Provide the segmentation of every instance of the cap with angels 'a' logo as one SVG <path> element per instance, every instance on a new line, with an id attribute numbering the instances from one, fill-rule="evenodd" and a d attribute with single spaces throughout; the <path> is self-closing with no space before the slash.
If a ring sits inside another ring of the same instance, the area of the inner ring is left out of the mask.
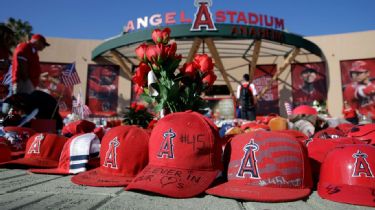
<path id="1" fill-rule="evenodd" d="M 219 132 L 217 128 L 211 121 L 200 114 L 191 111 L 179 112 L 170 114 L 161 119 L 152 130 L 149 145 L 149 163 L 128 186 L 125 190 L 141 190 L 148 191 L 172 197 L 181 198 L 191 197 L 199 194 L 205 191 L 218 175 L 222 168 L 221 156 L 222 152 L 221 143 L 219 140 Z"/>
<path id="2" fill-rule="evenodd" d="M 26 145 L 25 154 L 24 158 L 17 159 L 0 164 L 0 167 L 13 168 L 22 167 L 22 168 L 26 167 L 45 168 L 53 168 L 58 166 L 59 160 L 60 155 L 65 144 L 68 138 L 56 134 L 46 133 L 37 133 L 29 138 Z"/>
<path id="3" fill-rule="evenodd" d="M 310 194 L 312 185 L 311 171 L 306 150 L 303 145 L 292 136 L 278 132 L 256 131 L 235 136 L 226 146 L 224 156 L 224 161 L 226 169 L 224 174 L 226 175 L 227 181 L 207 190 L 206 193 L 222 197 L 226 197 L 244 200 L 271 202 L 276 202 L 296 200 L 306 197 Z"/>
<path id="4" fill-rule="evenodd" d="M 86 133 L 82 134 L 78 134 L 70 138 L 65 144 L 60 156 L 58 168 L 38 169 L 30 169 L 29 171 L 33 173 L 52 174 L 59 174 L 63 175 L 74 174 L 80 173 L 86 171 L 90 166 L 90 162 L 94 162 L 99 159 L 99 155 L 100 143 L 99 138 L 93 133 Z"/>
<path id="5" fill-rule="evenodd" d="M 354 144 L 352 145 L 345 145 L 338 147 L 327 154 L 321 167 L 320 178 L 318 185 L 318 193 L 322 198 L 338 202 L 375 207 L 375 146 L 364 144 Z"/>
<path id="6" fill-rule="evenodd" d="M 124 186 L 130 183 L 135 176 L 147 165 L 148 159 L 148 146 L 149 134 L 144 129 L 134 126 L 125 125 L 112 128 L 103 137 L 100 150 L 100 167 L 95 169 L 78 174 L 71 179 L 73 183 L 81 185 L 96 186 Z"/>

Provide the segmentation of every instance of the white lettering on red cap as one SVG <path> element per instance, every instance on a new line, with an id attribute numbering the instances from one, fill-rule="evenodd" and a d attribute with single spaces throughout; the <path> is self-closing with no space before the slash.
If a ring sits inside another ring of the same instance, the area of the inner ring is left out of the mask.
<path id="1" fill-rule="evenodd" d="M 28 154 L 36 153 L 34 154 L 40 154 L 40 150 L 41 142 L 44 138 L 45 137 L 42 133 L 38 135 L 34 138 L 34 139 L 32 143 L 28 152 Z"/>
<path id="2" fill-rule="evenodd" d="M 107 151 L 106 154 L 103 166 L 112 168 L 113 169 L 118 169 L 117 164 L 117 154 L 116 149 L 120 144 L 119 140 L 118 142 L 118 138 L 117 135 L 114 139 L 109 142 L 109 146 Z"/>
<path id="3" fill-rule="evenodd" d="M 168 131 L 163 134 L 163 140 L 160 146 L 160 148 L 157 157 L 162 158 L 165 156 L 170 159 L 174 159 L 174 154 L 173 141 L 176 136 L 175 132 L 170 128 Z"/>
<path id="4" fill-rule="evenodd" d="M 367 154 L 362 152 L 359 149 L 357 152 L 352 155 L 352 157 L 356 159 L 354 164 L 354 168 L 353 172 L 352 177 L 361 177 L 361 174 L 364 174 L 366 178 L 367 177 L 374 177 L 369 164 L 366 159 L 367 159 L 368 155 Z"/>
<path id="5" fill-rule="evenodd" d="M 259 150 L 259 146 L 254 141 L 254 139 L 251 139 L 250 142 L 243 147 L 244 152 L 245 152 L 241 162 L 241 165 L 238 171 L 237 176 L 238 177 L 244 178 L 245 176 L 245 174 L 250 174 L 251 178 L 258 179 L 260 179 L 261 178 L 258 171 L 257 161 L 256 159 L 255 152 Z"/>

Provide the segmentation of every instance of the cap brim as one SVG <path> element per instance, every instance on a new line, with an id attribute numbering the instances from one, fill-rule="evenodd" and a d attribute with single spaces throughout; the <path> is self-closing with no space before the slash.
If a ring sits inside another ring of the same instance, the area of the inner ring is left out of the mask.
<path id="1" fill-rule="evenodd" d="M 337 185 L 326 183 L 319 183 L 318 186 L 318 192 L 319 196 L 325 199 L 337 202 L 344 203 L 366 206 L 368 206 L 375 207 L 374 197 L 375 198 L 374 192 L 374 188 L 368 187 L 348 185 Z"/>
<path id="2" fill-rule="evenodd" d="M 252 186 L 246 185 L 242 182 L 229 181 L 214 187 L 207 190 L 206 189 L 206 193 L 217 196 L 237 199 L 244 200 L 252 201 L 271 202 L 277 202 L 292 201 L 301 199 L 307 197 L 311 193 L 311 189 L 307 188 L 303 188 L 299 189 L 295 188 L 280 188 L 272 187 Z"/>
<path id="3" fill-rule="evenodd" d="M 50 169 L 29 169 L 28 171 L 33 173 L 42 174 L 47 174 L 64 175 L 68 175 L 72 174 L 70 173 L 65 170 L 58 168 L 54 168 Z"/>
<path id="4" fill-rule="evenodd" d="M 49 160 L 41 159 L 22 158 L 21 158 L 19 159 L 18 159 L 6 162 L 0 164 L 0 168 L 16 168 L 20 167 L 23 168 L 27 167 L 44 168 L 56 168 L 58 165 L 58 161 Z"/>
<path id="5" fill-rule="evenodd" d="M 13 160 L 21 158 L 23 158 L 25 154 L 25 151 L 14 151 L 16 152 L 11 152 L 11 156 Z"/>
<path id="6" fill-rule="evenodd" d="M 94 186 L 101 187 L 112 187 L 125 186 L 129 184 L 133 179 L 135 177 L 130 177 L 120 176 L 108 173 L 104 173 L 99 169 L 101 168 L 97 168 L 92 170 L 81 173 L 72 177 L 71 180 L 74 183 L 80 185 Z"/>
<path id="7" fill-rule="evenodd" d="M 50 46 L 50 44 L 46 42 L 43 44 L 46 46 Z"/>
<path id="8" fill-rule="evenodd" d="M 63 175 L 74 175 L 80 173 L 86 172 L 86 169 L 85 168 L 77 169 L 76 170 L 74 173 L 62 168 L 50 168 L 46 169 L 29 169 L 28 171 L 32 173 L 42 174 L 46 174 Z M 93 169 L 98 167 L 99 165 L 99 158 L 93 158 L 89 160 L 87 164 L 87 169 Z M 84 169 L 85 171 L 83 171 Z"/>
<path id="9" fill-rule="evenodd" d="M 215 179 L 220 171 L 216 170 L 207 171 L 201 170 L 182 169 L 162 166 L 158 166 L 148 165 L 142 170 L 126 188 L 126 190 L 142 190 L 151 192 L 171 197 L 180 198 L 186 198 L 195 196 L 204 192 Z"/>

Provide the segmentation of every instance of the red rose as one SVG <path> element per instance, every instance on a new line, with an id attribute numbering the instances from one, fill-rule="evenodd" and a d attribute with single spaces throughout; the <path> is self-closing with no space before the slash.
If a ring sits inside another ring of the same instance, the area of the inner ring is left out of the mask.
<path id="1" fill-rule="evenodd" d="M 130 107 L 133 109 L 136 109 L 137 105 L 137 103 L 136 102 L 132 102 Z"/>
<path id="2" fill-rule="evenodd" d="M 171 45 L 167 45 L 165 51 L 166 51 L 166 55 L 168 58 L 172 58 L 175 57 L 175 54 L 177 50 L 177 45 L 174 41 Z"/>
<path id="3" fill-rule="evenodd" d="M 143 88 L 144 87 L 137 84 L 135 84 L 134 87 L 134 91 L 138 97 L 140 95 L 144 92 Z"/>
<path id="4" fill-rule="evenodd" d="M 137 112 L 141 110 L 144 110 L 145 108 L 146 107 L 142 104 L 137 104 L 135 111 Z"/>
<path id="5" fill-rule="evenodd" d="M 212 86 L 216 80 L 217 78 L 217 77 L 214 73 L 213 71 L 209 72 L 202 80 L 203 83 L 206 83 L 210 86 Z"/>
<path id="6" fill-rule="evenodd" d="M 194 60 L 195 63 L 201 67 L 199 69 L 204 73 L 213 71 L 214 65 L 212 61 L 212 58 L 210 57 L 206 54 L 196 54 Z"/>
<path id="7" fill-rule="evenodd" d="M 193 62 L 189 62 L 191 63 L 185 63 L 183 66 L 180 70 L 180 71 L 182 74 L 191 78 L 194 79 L 198 68 L 200 66 L 198 66 Z"/>
<path id="8" fill-rule="evenodd" d="M 135 74 L 132 78 L 133 81 L 137 84 L 141 86 L 145 85 L 146 83 L 146 77 L 148 73 L 151 69 L 150 68 L 147 64 L 143 63 L 140 63 L 135 72 Z"/>
<path id="9" fill-rule="evenodd" d="M 142 44 L 136 48 L 135 52 L 139 60 L 143 61 L 144 62 L 145 62 L 147 58 L 146 56 L 146 52 L 148 45 L 144 43 Z"/>
<path id="10" fill-rule="evenodd" d="M 146 51 L 146 54 L 148 61 L 154 64 L 158 64 L 158 65 L 164 61 L 167 55 L 166 48 L 164 45 L 160 44 L 156 45 L 149 45 Z"/>
<path id="11" fill-rule="evenodd" d="M 166 44 L 169 42 L 171 30 L 168 28 L 166 28 L 161 31 L 160 29 L 155 29 L 152 33 L 152 38 L 154 42 L 154 43 L 159 44 L 159 43 Z"/>

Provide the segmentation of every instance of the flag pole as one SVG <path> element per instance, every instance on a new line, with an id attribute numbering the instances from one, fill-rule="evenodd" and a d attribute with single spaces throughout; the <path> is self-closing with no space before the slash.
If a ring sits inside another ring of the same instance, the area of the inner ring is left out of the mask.
<path id="1" fill-rule="evenodd" d="M 59 104 L 61 100 L 63 97 L 63 95 L 65 91 L 66 86 L 64 84 L 63 89 L 60 95 L 59 96 L 58 101 L 57 99 L 57 103 L 51 116 L 51 118 L 52 120 L 55 115 L 57 110 L 57 109 L 59 106 Z"/>

